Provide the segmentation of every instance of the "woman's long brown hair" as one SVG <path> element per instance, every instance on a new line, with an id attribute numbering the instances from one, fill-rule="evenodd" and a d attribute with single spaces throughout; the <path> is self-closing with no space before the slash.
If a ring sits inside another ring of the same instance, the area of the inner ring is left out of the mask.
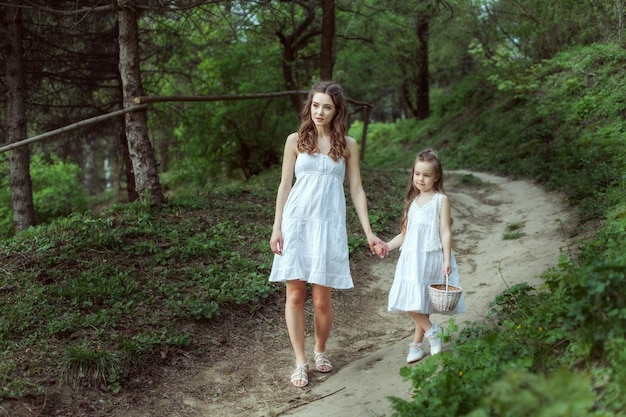
<path id="1" fill-rule="evenodd" d="M 345 99 L 342 88 L 338 84 L 328 81 L 322 81 L 314 86 L 309 93 L 307 101 L 301 113 L 301 123 L 298 132 L 298 136 L 297 147 L 299 152 L 305 152 L 311 154 L 319 152 L 317 144 L 317 129 L 313 121 L 311 114 L 311 106 L 315 93 L 321 93 L 328 94 L 332 99 L 335 106 L 335 113 L 331 125 L 331 135 L 330 140 L 331 148 L 329 152 L 329 156 L 336 161 L 341 157 L 348 158 L 349 154 L 346 143 L 345 137 L 347 133 L 347 108 Z"/>
<path id="2" fill-rule="evenodd" d="M 444 193 L 443 184 L 443 170 L 441 162 L 436 152 L 431 149 L 425 149 L 427 150 L 420 151 L 413 163 L 406 191 L 404 213 L 402 220 L 401 227 L 402 234 L 406 232 L 408 221 L 408 213 L 411 203 L 419 196 L 420 192 L 418 188 L 414 184 L 413 179 L 415 171 L 415 167 L 418 162 L 430 162 L 434 168 L 436 179 L 434 186 L 435 191 L 442 193 Z"/>

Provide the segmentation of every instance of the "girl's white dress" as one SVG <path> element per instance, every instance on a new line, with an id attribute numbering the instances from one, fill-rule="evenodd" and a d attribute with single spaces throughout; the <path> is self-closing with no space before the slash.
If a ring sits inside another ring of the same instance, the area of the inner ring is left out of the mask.
<path id="1" fill-rule="evenodd" d="M 410 205 L 408 213 L 408 220 L 406 233 L 401 250 L 388 300 L 388 311 L 393 313 L 412 312 L 427 314 L 433 313 L 450 315 L 465 312 L 463 295 L 455 310 L 450 312 L 438 312 L 432 308 L 428 293 L 429 284 L 436 284 L 444 282 L 443 268 L 444 264 L 443 254 L 439 231 L 442 194 L 436 193 L 431 200 L 420 207 L 414 200 Z M 451 285 L 460 286 L 459 279 L 459 274 L 454 254 L 451 254 L 451 263 L 452 273 L 448 278 Z"/>
<path id="2" fill-rule="evenodd" d="M 296 180 L 290 192 L 284 208 L 281 226 L 284 242 L 283 255 L 275 255 L 269 281 L 276 282 L 297 279 L 313 284 L 340 289 L 353 288 L 353 282 L 350 274 L 346 222 L 346 204 L 343 185 L 346 167 L 343 157 L 336 161 L 324 154 L 315 154 L 299 153 L 295 163 L 295 172 Z"/>

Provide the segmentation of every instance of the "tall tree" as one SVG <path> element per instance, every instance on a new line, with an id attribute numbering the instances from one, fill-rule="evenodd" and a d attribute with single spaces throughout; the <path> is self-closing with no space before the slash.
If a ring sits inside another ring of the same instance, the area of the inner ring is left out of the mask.
<path id="1" fill-rule="evenodd" d="M 8 143 L 14 143 L 26 138 L 25 95 L 22 37 L 22 10 L 18 2 L 5 5 L 5 22 L 6 26 L 5 49 L 7 97 L 7 114 L 6 118 Z M 26 229 L 31 226 L 35 225 L 35 214 L 32 193 L 32 184 L 30 174 L 30 158 L 28 146 L 22 146 L 11 151 L 9 156 L 10 172 L 10 182 L 12 193 L 13 219 L 14 228 L 16 232 Z"/>
<path id="2" fill-rule="evenodd" d="M 415 93 L 415 99 L 411 100 L 409 92 L 410 87 L 408 80 L 403 84 L 405 101 L 414 117 L 418 120 L 424 120 L 430 116 L 430 94 L 429 55 L 430 14 L 418 11 L 414 21 L 416 38 L 415 59 L 414 63 L 415 69 L 415 78 L 413 81 L 413 85 Z"/>
<path id="3" fill-rule="evenodd" d="M 399 62 L 404 74 L 402 89 L 403 104 L 411 115 L 418 120 L 426 119 L 430 114 L 430 74 L 429 69 L 430 65 L 429 46 L 431 26 L 431 22 L 436 15 L 445 9 L 452 11 L 450 4 L 444 0 L 423 0 L 417 4 L 408 8 L 402 6 L 397 10 L 408 17 L 407 26 L 411 28 L 413 32 L 410 36 L 410 41 L 404 43 L 404 49 L 399 50 L 406 56 Z"/>
<path id="4" fill-rule="evenodd" d="M 322 0 L 322 23 L 321 46 L 320 75 L 320 79 L 323 80 L 329 81 L 333 79 L 333 70 L 335 62 L 335 53 L 334 49 L 335 43 L 335 18 L 336 14 L 335 7 L 336 0 Z"/>
<path id="5" fill-rule="evenodd" d="M 573 44 L 590 44 L 607 38 L 615 40 L 613 30 L 620 27 L 624 16 L 624 0 L 606 1 L 587 1 L 565 0 L 558 1 L 544 0 L 500 0 L 496 2 L 483 1 L 481 5 L 482 13 L 495 23 L 499 32 L 499 48 L 513 50 L 515 55 L 530 59 L 534 61 L 553 57 L 556 53 Z M 605 13 L 606 9 L 613 9 L 614 13 Z"/>
<path id="6" fill-rule="evenodd" d="M 136 191 L 140 198 L 144 198 L 154 203 L 162 203 L 166 201 L 159 181 L 157 166 L 153 148 L 148 135 L 146 110 L 128 112 L 125 116 L 126 126 L 126 135 L 136 183 Z M 139 34 L 137 20 L 137 2 L 133 0 L 118 1 L 119 51 L 119 67 L 122 83 L 124 108 L 135 106 L 134 98 L 144 95 L 141 81 L 139 43 Z"/>
<path id="7" fill-rule="evenodd" d="M 316 17 L 316 9 L 317 5 L 315 0 L 303 0 L 299 1 L 288 2 L 288 13 L 283 15 L 285 18 L 276 22 L 277 27 L 275 32 L 279 39 L 283 50 L 282 67 L 283 77 L 285 81 L 285 85 L 288 90 L 298 90 L 302 89 L 301 83 L 298 81 L 296 67 L 298 62 L 299 56 L 314 39 L 321 34 L 321 27 L 320 23 Z M 302 101 L 299 96 L 290 96 L 294 108 L 299 115 L 302 107 Z"/>

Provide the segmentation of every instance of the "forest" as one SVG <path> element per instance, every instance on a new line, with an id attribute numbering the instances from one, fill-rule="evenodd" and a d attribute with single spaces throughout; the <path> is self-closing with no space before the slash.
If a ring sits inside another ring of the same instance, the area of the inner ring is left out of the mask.
<path id="1" fill-rule="evenodd" d="M 410 165 L 417 148 L 437 148 L 449 169 L 469 169 L 528 179 L 561 193 L 577 217 L 566 229 L 574 243 L 544 275 L 543 289 L 515 286 L 494 300 L 491 324 L 462 331 L 455 349 L 425 366 L 402 370 L 415 386 L 413 401 L 391 399 L 396 416 L 624 416 L 626 376 L 626 254 L 626 99 L 625 0 L 70 0 L 0 0 L 2 46 L 0 176 L 0 415 L 108 415 L 106 406 L 84 406 L 94 396 L 107 395 L 107 405 L 132 389 L 131 379 L 157 366 L 152 359 L 165 349 L 182 356 L 210 349 L 216 341 L 198 342 L 199 327 L 204 333 L 229 314 L 261 321 L 264 309 L 281 304 L 280 291 L 266 283 L 272 260 L 267 249 L 285 136 L 295 130 L 306 93 L 317 80 L 334 80 L 344 87 L 350 108 L 350 135 L 358 139 L 374 232 L 393 228 L 397 220 L 385 215 L 386 208 L 398 204 L 396 192 L 404 186 L 394 173 Z M 352 213 L 349 238 L 352 259 L 366 243 Z M 61 386 L 71 386 L 74 409 L 55 399 Z M 489 366 L 470 359 L 476 351 L 488 352 Z M 8 413 L 15 403 L 27 404 L 31 414 Z M 368 179 L 367 173 L 390 172 L 389 179 Z M 453 369 L 481 369 L 462 379 Z M 547 401 L 533 386 L 555 394 Z"/>

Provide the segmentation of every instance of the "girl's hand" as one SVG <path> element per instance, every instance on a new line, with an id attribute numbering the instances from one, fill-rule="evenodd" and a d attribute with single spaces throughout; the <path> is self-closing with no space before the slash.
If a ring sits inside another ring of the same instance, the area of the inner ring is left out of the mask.
<path id="1" fill-rule="evenodd" d="M 383 258 L 388 254 L 389 250 L 387 243 L 379 239 L 378 238 L 378 242 L 374 244 L 373 251 L 373 253 L 377 254 L 380 258 Z"/>
<path id="2" fill-rule="evenodd" d="M 282 231 L 278 230 L 274 230 L 272 234 L 270 241 L 270 247 L 273 253 L 277 254 L 278 255 L 282 255 L 283 245 L 284 241 L 283 243 Z"/>
<path id="3" fill-rule="evenodd" d="M 445 277 L 445 276 L 449 276 L 452 272 L 452 270 L 450 264 L 445 264 L 444 267 L 444 279 Z"/>

